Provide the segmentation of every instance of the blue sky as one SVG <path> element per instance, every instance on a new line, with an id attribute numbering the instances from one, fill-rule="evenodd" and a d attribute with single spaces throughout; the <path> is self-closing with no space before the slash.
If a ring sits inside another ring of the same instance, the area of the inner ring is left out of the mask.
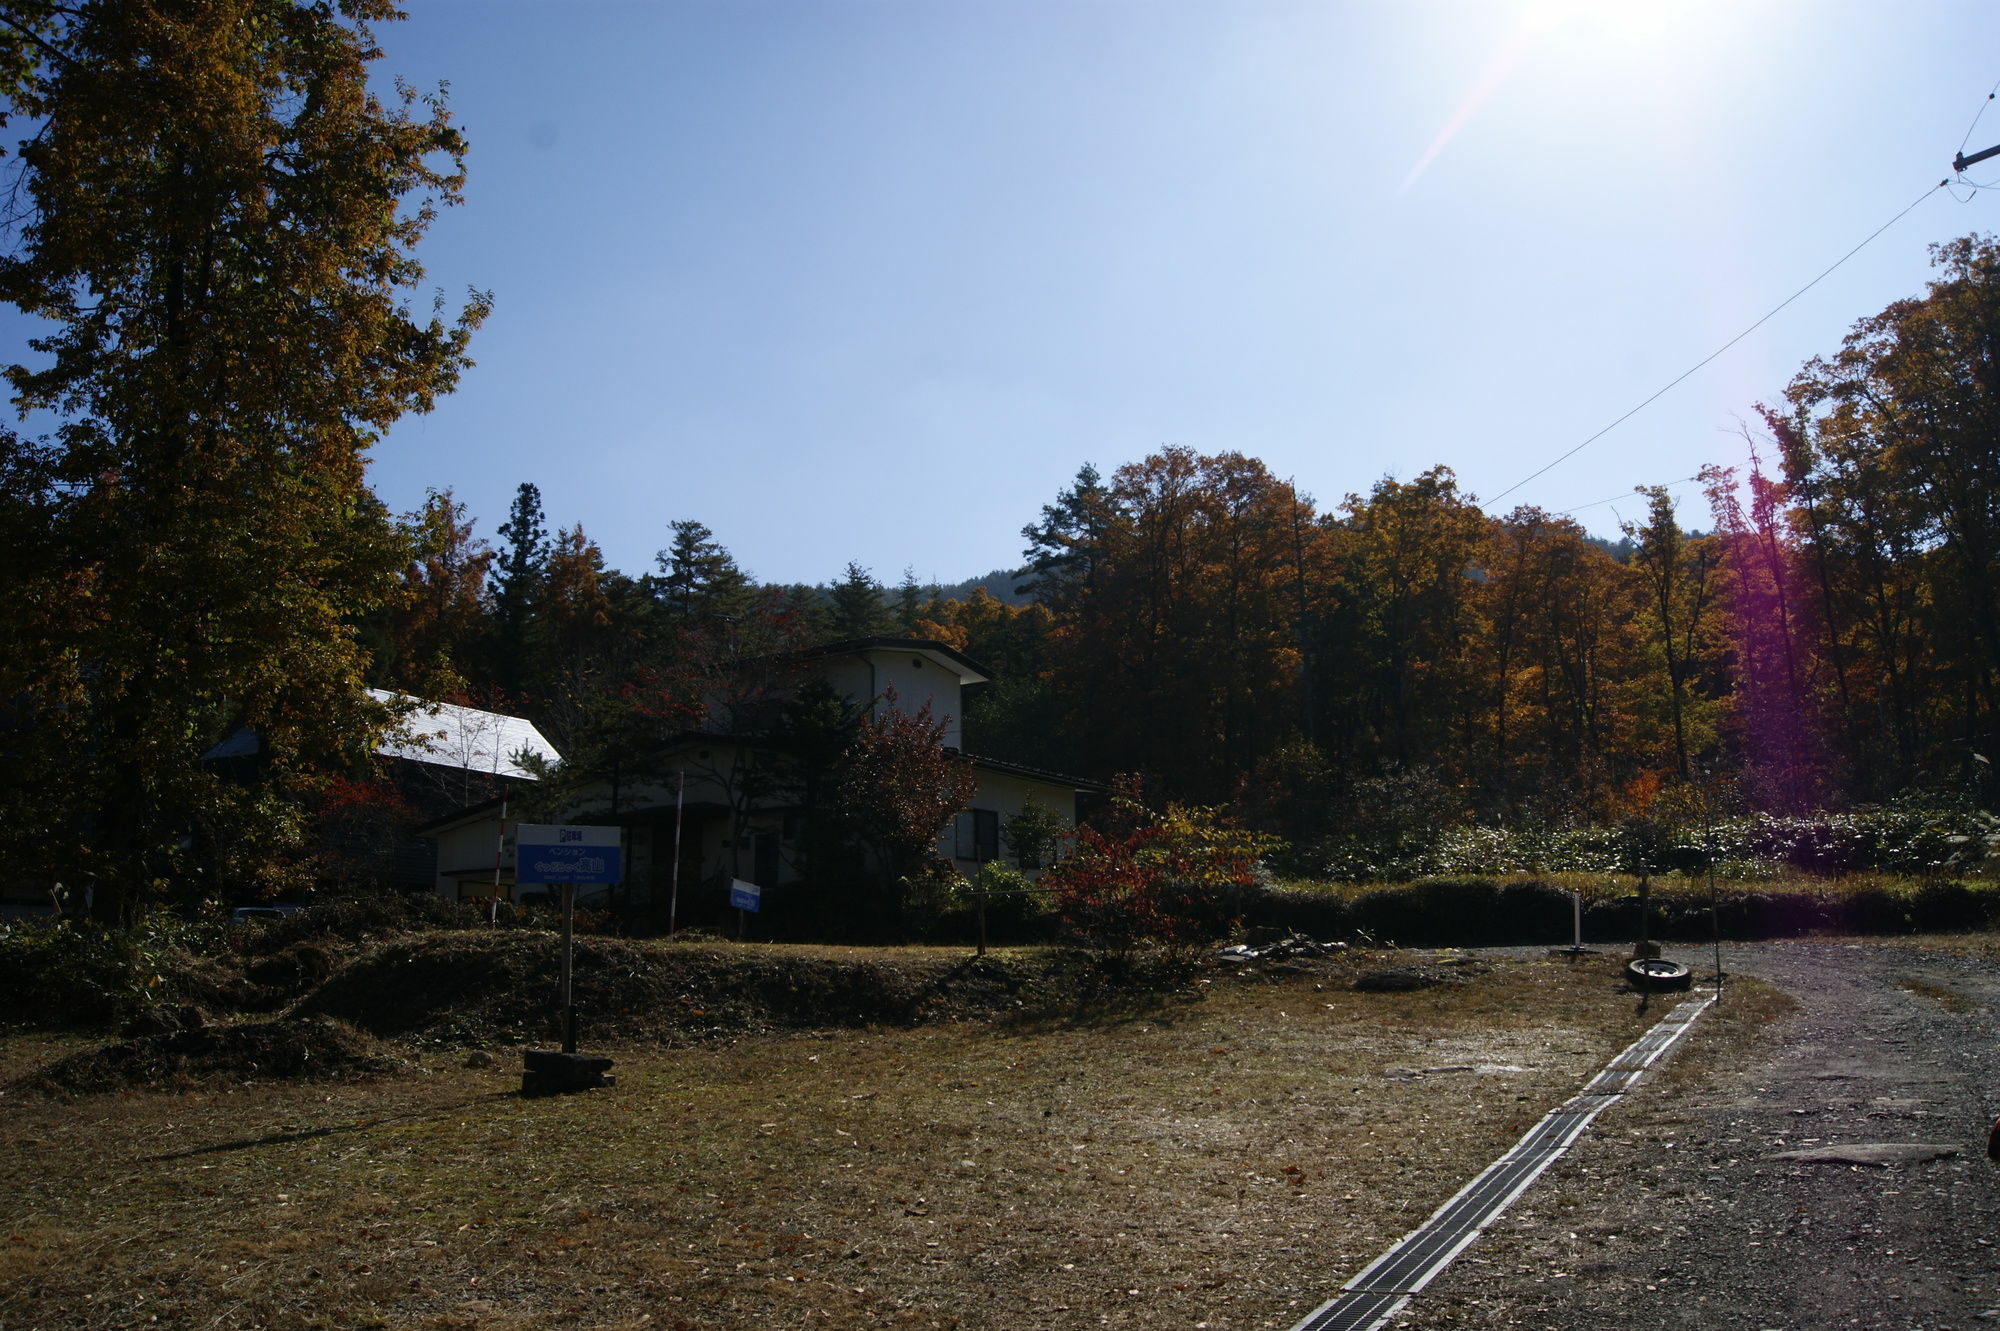
<path id="1" fill-rule="evenodd" d="M 410 21 L 382 27 L 383 75 L 444 81 L 473 146 L 465 206 L 443 216 L 422 252 L 439 287 L 491 289 L 497 303 L 461 389 L 430 415 L 400 423 L 375 451 L 373 483 L 399 511 L 449 485 L 492 535 L 520 481 L 539 484 L 552 523 L 582 522 L 616 568 L 646 572 L 673 518 L 703 520 L 754 574 L 773 581 L 828 581 L 855 559 L 884 579 L 956 580 L 1019 560 L 1020 531 L 1088 459 L 1106 471 L 1166 444 L 1251 453 L 1328 504 L 1443 462 L 1474 495 L 1493 497 L 1613 419 L 1740 331 L 1935 183 L 2000 72 L 2000 12 L 1983 3 L 1695 0 L 1669 6 L 1536 0 L 1193 3 L 1189 0 L 812 0 L 808 2 L 409 0 Z M 1993 227 L 1994 199 L 1938 194 L 1764 328 L 1637 418 L 1504 501 L 1564 510 L 1742 458 L 1741 426 L 1857 319 L 1923 286 L 1929 242 Z M 1624 500 L 1576 514 L 1606 534 L 1638 507 Z M 1969 149 L 2000 141 L 1999 108 L 1984 116 Z M 1686 486 L 1683 516 L 1705 526 L 1698 493 Z"/>

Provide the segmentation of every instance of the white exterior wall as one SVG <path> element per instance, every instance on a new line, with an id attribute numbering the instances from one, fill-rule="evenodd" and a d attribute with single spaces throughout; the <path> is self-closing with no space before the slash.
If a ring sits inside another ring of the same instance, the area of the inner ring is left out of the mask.
<path id="1" fill-rule="evenodd" d="M 487 876 L 477 880 L 481 894 L 490 890 L 498 826 L 498 809 L 483 818 L 448 829 L 437 836 L 437 869 L 436 890 L 448 899 L 459 898 L 462 879 L 451 875 L 461 870 L 485 870 Z M 504 878 L 512 880 L 514 863 L 513 829 L 511 818 L 502 861 Z"/>
<path id="2" fill-rule="evenodd" d="M 1010 868 L 1019 867 L 1007 848 L 1004 835 L 1007 822 L 1022 811 L 1030 799 L 1058 814 L 1067 826 L 1074 827 L 1076 793 L 1073 788 L 1020 775 L 981 768 L 978 772 L 978 784 L 967 812 L 945 829 L 939 843 L 939 852 L 951 860 L 960 873 L 970 876 L 978 871 L 979 860 L 957 854 L 960 840 L 958 822 L 970 818 L 973 811 L 988 810 L 997 813 L 1001 832 L 998 861 Z"/>
<path id="3" fill-rule="evenodd" d="M 912 715 L 928 702 L 934 720 L 945 722 L 941 743 L 947 747 L 962 748 L 962 689 L 959 674 L 949 667 L 913 651 L 882 648 L 828 660 L 821 664 L 822 675 L 835 690 L 857 703 L 875 700 L 892 688 L 897 694 L 896 710 Z"/>
<path id="4" fill-rule="evenodd" d="M 873 668 L 874 697 L 893 689 L 897 695 L 895 709 L 911 716 L 928 703 L 934 721 L 944 722 L 941 744 L 950 748 L 962 748 L 962 708 L 960 679 L 955 672 L 911 652 L 882 649 L 867 653 Z M 862 693 L 854 696 L 865 698 L 872 695 Z"/>

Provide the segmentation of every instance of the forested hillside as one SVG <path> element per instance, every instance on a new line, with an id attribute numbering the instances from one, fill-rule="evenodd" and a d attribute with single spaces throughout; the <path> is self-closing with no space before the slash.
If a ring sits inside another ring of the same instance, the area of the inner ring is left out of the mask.
<path id="1" fill-rule="evenodd" d="M 1575 519 L 1529 507 L 1486 513 L 1445 466 L 1320 503 L 1248 456 L 1171 447 L 1103 473 L 1087 463 L 1026 527 L 1020 583 L 942 597 L 909 578 L 890 588 L 853 563 L 823 587 L 756 585 L 698 520 L 665 523 L 655 568 L 611 571 L 584 530 L 544 515 L 535 485 L 525 482 L 491 549 L 447 493 L 408 520 L 422 542 L 398 607 L 371 625 L 378 684 L 524 710 L 585 768 L 686 725 L 703 681 L 720 661 L 828 640 L 887 634 L 942 638 L 993 668 L 999 680 L 968 703 L 968 746 L 982 753 L 1101 778 L 1136 772 L 1151 794 L 1235 806 L 1249 821 L 1298 839 L 1345 815 L 1546 825 L 1623 820 L 1692 782 L 1738 806 L 1790 812 L 1883 800 L 1913 788 L 1985 793 L 2000 653 L 2000 475 L 2000 248 L 1969 237 L 1939 248 L 1931 289 L 1860 322 L 1837 352 L 1807 364 L 1767 409 L 1747 466 L 1706 470 L 1702 498 L 1678 508 L 1665 490 L 1641 486 L 1620 543 L 1593 538 Z"/>

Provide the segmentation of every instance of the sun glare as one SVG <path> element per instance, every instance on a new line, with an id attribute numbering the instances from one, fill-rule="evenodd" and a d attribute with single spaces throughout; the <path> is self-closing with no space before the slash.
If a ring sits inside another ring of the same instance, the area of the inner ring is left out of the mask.
<path id="1" fill-rule="evenodd" d="M 1619 0 L 1528 0 L 1522 12 L 1523 26 L 1534 43 L 1570 55 L 1622 58 L 1635 54 L 1657 57 L 1684 50 L 1690 42 L 1712 35 L 1731 11 L 1721 0 L 1683 0 L 1624 3 Z"/>
<path id="2" fill-rule="evenodd" d="M 1724 0 L 1677 0 L 1673 3 L 1619 3 L 1614 0 L 1525 0 L 1512 27 L 1500 39 L 1442 127 L 1403 179 L 1399 192 L 1409 190 L 1454 139 L 1523 63 L 1545 58 L 1570 68 L 1656 77 L 1683 67 L 1701 49 L 1712 49 L 1738 12 Z"/>

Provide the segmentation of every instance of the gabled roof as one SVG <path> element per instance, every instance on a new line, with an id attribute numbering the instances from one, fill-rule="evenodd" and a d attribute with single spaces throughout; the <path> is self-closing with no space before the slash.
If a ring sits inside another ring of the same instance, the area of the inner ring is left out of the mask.
<path id="1" fill-rule="evenodd" d="M 1035 767 L 1002 759 L 989 757 L 951 749 L 976 766 L 1084 792 L 1108 792 L 1111 788 L 1105 783 L 1078 776 Z"/>
<path id="2" fill-rule="evenodd" d="M 378 755 L 520 780 L 535 780 L 535 775 L 515 761 L 515 754 L 531 753 L 550 763 L 560 761 L 560 754 L 528 719 L 454 704 L 432 702 L 372 688 L 367 693 L 378 702 L 415 704 L 398 726 L 388 731 L 373 751 Z M 249 727 L 244 727 L 200 756 L 203 761 L 257 756 L 262 750 L 261 738 Z"/>
<path id="3" fill-rule="evenodd" d="M 534 780 L 534 774 L 516 761 L 516 755 L 527 753 L 551 763 L 560 761 L 560 755 L 530 720 L 456 704 L 430 702 L 371 688 L 370 696 L 383 703 L 414 703 L 416 708 L 403 718 L 400 727 L 389 732 L 375 750 L 378 756 L 399 758 L 519 780 Z"/>
<path id="4" fill-rule="evenodd" d="M 823 644 L 797 653 L 795 659 L 810 660 L 882 650 L 908 653 L 924 657 L 959 676 L 961 684 L 977 684 L 990 682 L 993 676 L 989 669 L 947 644 L 936 640 L 881 637 L 867 637 Z"/>

